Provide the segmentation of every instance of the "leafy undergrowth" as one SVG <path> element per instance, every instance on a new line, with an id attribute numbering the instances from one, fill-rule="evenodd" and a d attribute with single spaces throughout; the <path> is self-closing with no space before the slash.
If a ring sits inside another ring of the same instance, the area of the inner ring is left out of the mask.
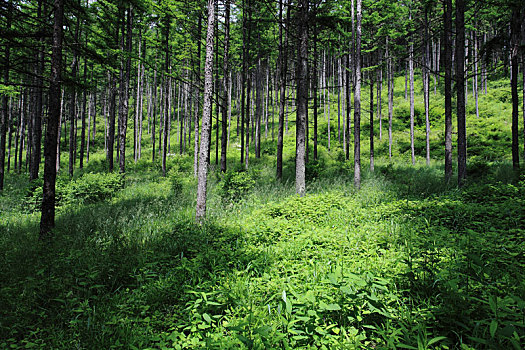
<path id="1" fill-rule="evenodd" d="M 379 164 L 375 175 L 369 174 L 358 192 L 352 187 L 350 178 L 312 179 L 308 186 L 308 195 L 302 198 L 293 195 L 293 186 L 268 180 L 273 174 L 262 169 L 245 172 L 234 169 L 225 176 L 210 177 L 209 222 L 201 227 L 193 224 L 194 188 L 189 157 L 174 159 L 167 179 L 139 169 L 127 175 L 125 188 L 109 196 L 100 197 L 82 189 L 81 183 L 99 184 L 88 187 L 103 194 L 105 186 L 122 186 L 120 178 L 86 175 L 64 185 L 70 199 L 59 212 L 54 242 L 47 245 L 36 244 L 37 216 L 22 205 L 10 209 L 0 224 L 3 234 L 0 241 L 0 348 L 159 349 L 297 348 L 416 349 L 436 348 L 451 349 L 520 349 L 525 341 L 525 202 L 525 180 L 497 182 L 498 176 L 477 178 L 461 191 L 442 184 L 438 167 L 405 168 Z M 498 167 L 486 165 L 485 173 L 498 174 Z M 27 197 L 27 191 L 18 191 L 10 199 Z"/>

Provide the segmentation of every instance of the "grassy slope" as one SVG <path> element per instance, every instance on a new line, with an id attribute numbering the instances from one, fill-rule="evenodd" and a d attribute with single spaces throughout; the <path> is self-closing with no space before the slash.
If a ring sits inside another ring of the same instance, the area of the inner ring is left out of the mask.
<path id="1" fill-rule="evenodd" d="M 363 136 L 363 165 L 365 169 L 363 189 L 356 193 L 352 185 L 352 164 L 342 162 L 342 147 L 337 144 L 337 107 L 332 106 L 332 151 L 320 148 L 321 160 L 308 168 L 308 194 L 304 199 L 293 196 L 294 123 L 285 141 L 284 183 L 274 183 L 274 147 L 270 141 L 263 143 L 263 159 L 253 159 L 248 176 L 223 178 L 217 173 L 211 173 L 208 207 L 209 223 L 199 228 L 193 224 L 195 182 L 192 177 L 192 156 L 173 156 L 169 158 L 170 177 L 161 179 L 159 165 L 143 160 L 137 164 L 129 163 L 125 188 L 108 200 L 88 203 L 75 199 L 59 209 L 55 241 L 47 247 L 36 244 L 39 214 L 30 211 L 24 198 L 30 187 L 23 176 L 9 175 L 7 190 L 0 198 L 0 281 L 0 348 L 11 346 L 53 348 L 291 348 L 393 348 L 403 344 L 414 347 L 517 348 L 525 341 L 524 231 L 525 182 L 516 180 L 506 160 L 510 153 L 510 106 L 506 84 L 496 82 L 480 100 L 481 117 L 476 119 L 469 104 L 469 129 L 470 183 L 464 191 L 442 184 L 442 98 L 431 95 L 434 126 L 432 133 L 432 164 L 427 168 L 422 157 L 414 168 L 409 165 L 408 106 L 402 93 L 402 77 L 396 86 L 393 163 L 384 158 L 388 146 L 386 138 L 376 144 L 376 173 L 367 172 L 367 136 Z M 103 151 L 93 155 L 84 173 L 104 171 Z M 418 155 L 424 156 L 424 129 L 420 119 L 416 135 Z M 233 136 L 229 168 L 234 168 L 239 154 Z M 364 112 L 363 135 L 368 135 L 368 112 Z M 246 184 L 247 191 L 239 195 L 234 189 Z M 328 129 L 320 111 L 321 130 Z M 104 145 L 99 131 L 96 145 Z M 144 149 L 144 158 L 149 158 L 151 150 Z M 421 102 L 415 108 L 423 116 Z M 224 186 L 228 180 L 237 185 Z"/>

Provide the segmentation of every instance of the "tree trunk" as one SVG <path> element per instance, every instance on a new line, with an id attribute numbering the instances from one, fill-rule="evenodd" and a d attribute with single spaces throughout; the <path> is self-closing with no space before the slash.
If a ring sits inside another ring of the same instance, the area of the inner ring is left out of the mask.
<path id="1" fill-rule="evenodd" d="M 221 159 L 220 166 L 222 172 L 226 172 L 227 164 L 226 155 L 227 157 L 228 125 L 228 116 L 231 107 L 230 103 L 231 93 L 230 84 L 229 57 L 230 24 L 230 0 L 225 0 L 225 22 L 224 26 L 225 30 L 224 45 L 223 72 L 223 79 L 224 101 L 225 105 L 222 111 Z"/>
<path id="2" fill-rule="evenodd" d="M 388 117 L 388 125 L 389 147 L 389 161 L 392 157 L 392 132 L 393 110 L 393 101 L 394 87 L 393 66 L 392 59 L 389 54 L 389 41 L 387 36 L 386 48 L 386 52 L 388 63 L 388 78 L 387 76 L 388 84 L 388 108 L 389 112 Z"/>
<path id="3" fill-rule="evenodd" d="M 197 87 L 196 92 L 197 97 L 196 99 L 194 113 L 194 177 L 198 177 L 198 166 L 199 144 L 199 111 L 200 89 Z M 198 27 L 197 30 L 198 31 L 197 38 L 197 66 L 196 79 L 198 86 L 200 86 L 201 68 L 201 43 L 202 21 L 202 17 L 199 11 Z"/>
<path id="4" fill-rule="evenodd" d="M 452 49 L 451 44 L 452 22 L 452 0 L 444 0 L 444 58 L 445 82 L 444 90 L 445 92 L 445 179 L 448 184 L 452 176 L 452 95 Z"/>
<path id="5" fill-rule="evenodd" d="M 57 138 L 60 114 L 61 78 L 62 48 L 63 14 L 64 5 L 62 0 L 54 0 L 54 21 L 52 43 L 51 69 L 48 106 L 48 120 L 45 139 L 44 158 L 44 179 L 43 190 L 42 211 L 40 225 L 40 241 L 50 237 L 51 230 L 55 225 L 55 194 L 56 172 Z"/>
<path id="6" fill-rule="evenodd" d="M 165 85 L 164 100 L 165 98 L 164 107 L 164 115 L 163 138 L 162 163 L 162 171 L 163 177 L 166 177 L 166 162 L 168 150 L 169 121 L 170 119 L 170 104 L 169 100 L 170 96 L 169 91 L 170 87 L 170 81 L 168 77 L 170 68 L 170 63 L 169 59 L 170 55 L 169 44 L 170 28 L 171 22 L 171 18 L 168 14 L 165 19 L 165 63 Z"/>
<path id="7" fill-rule="evenodd" d="M 518 60 L 519 56 L 520 34 L 521 29 L 520 14 L 520 7 L 516 6 L 512 8 L 511 31 L 511 43 L 512 47 L 511 58 L 511 85 L 512 107 L 512 161 L 514 170 L 519 170 L 519 115 L 518 80 L 519 61 Z"/>
<path id="8" fill-rule="evenodd" d="M 410 91 L 410 136 L 411 152 L 411 156 L 412 164 L 415 165 L 415 159 L 414 136 L 414 56 L 413 58 L 414 52 L 414 48 L 413 39 L 411 36 L 410 40 L 409 51 L 409 69 Z M 409 18 L 409 22 L 413 19 L 410 11 Z"/>
<path id="9" fill-rule="evenodd" d="M 373 172 L 374 170 L 374 89 L 373 72 L 370 72 L 370 171 Z"/>
<path id="10" fill-rule="evenodd" d="M 256 106 L 255 117 L 256 121 L 255 140 L 254 139 L 255 147 L 255 154 L 256 158 L 260 158 L 260 152 L 261 130 L 262 106 L 263 93 L 262 76 L 261 59 L 259 58 L 257 62 L 256 75 L 256 82 L 255 80 L 256 88 Z"/>
<path id="11" fill-rule="evenodd" d="M 2 99 L 2 108 L 0 124 L 0 193 L 4 188 L 5 166 L 6 137 L 8 118 L 8 96 L 4 95 Z M 4 49 L 5 55 L 5 68 L 3 76 L 4 83 L 9 84 L 10 46 L 11 45 L 7 44 Z M 6 22 L 6 28 L 11 29 L 13 6 L 13 1 L 9 0 L 8 7 Z"/>
<path id="12" fill-rule="evenodd" d="M 42 81 L 43 83 L 44 61 L 43 46 L 44 42 L 42 37 L 39 41 L 38 51 L 36 55 L 37 62 L 35 65 L 35 77 L 34 81 L 35 87 L 35 95 L 33 123 L 33 142 L 32 157 L 30 173 L 30 180 L 34 180 L 38 178 L 41 155 L 42 127 L 43 101 L 43 90 Z M 38 3 L 37 18 L 42 19 L 42 14 L 43 0 L 39 0 Z"/>
<path id="13" fill-rule="evenodd" d="M 203 223 L 206 213 L 206 195 L 207 189 L 208 159 L 208 151 L 210 142 L 211 126 L 212 93 L 213 77 L 213 54 L 214 24 L 215 0 L 208 0 L 208 20 L 206 42 L 205 76 L 204 95 L 202 123 L 202 130 L 199 156 L 198 181 L 196 211 L 196 222 Z"/>
<path id="14" fill-rule="evenodd" d="M 456 70 L 457 111 L 458 139 L 458 185 L 462 186 L 466 177 L 466 162 L 467 152 L 465 102 L 465 80 L 464 76 L 465 72 L 465 25 L 464 21 L 465 5 L 464 0 L 456 0 L 456 58 L 455 56 Z"/>
<path id="15" fill-rule="evenodd" d="M 283 45 L 283 0 L 279 0 L 279 51 L 280 73 L 280 80 L 279 84 L 280 88 L 280 92 L 279 103 L 280 103 L 279 114 L 278 139 L 277 144 L 277 178 L 282 180 L 283 145 L 285 116 L 286 100 L 286 86 L 287 68 L 288 60 L 287 56 L 288 42 L 288 25 L 286 28 L 284 41 Z M 289 24 L 290 14 L 290 6 L 287 6 L 286 23 Z"/>
<path id="16" fill-rule="evenodd" d="M 313 43 L 314 47 L 313 68 L 313 85 L 312 83 L 313 91 L 313 105 L 314 127 L 314 136 L 313 134 L 314 147 L 313 154 L 314 160 L 318 160 L 318 65 L 317 42 L 317 26 L 314 30 L 314 34 Z"/>
<path id="17" fill-rule="evenodd" d="M 299 7 L 298 20 L 298 46 L 297 50 L 298 54 L 297 61 L 297 101 L 296 134 L 296 193 L 301 196 L 305 195 L 306 188 L 305 179 L 305 164 L 306 122 L 308 110 L 308 85 L 307 81 L 308 61 L 308 14 L 309 0 L 300 0 L 298 3 Z"/>
<path id="18" fill-rule="evenodd" d="M 425 113 L 426 137 L 426 162 L 427 166 L 430 165 L 430 132 L 429 109 L 429 89 L 430 71 L 429 73 L 430 57 L 429 46 L 430 40 L 428 32 L 428 15 L 425 9 L 425 37 L 423 49 L 424 50 L 423 57 L 423 63 L 422 68 L 424 97 Z"/>
<path id="19" fill-rule="evenodd" d="M 361 0 L 356 0 L 356 29 L 355 52 L 355 82 L 354 105 L 354 184 L 359 190 L 361 183 L 361 175 L 360 152 L 360 136 L 361 102 L 361 61 L 362 63 L 361 53 Z"/>

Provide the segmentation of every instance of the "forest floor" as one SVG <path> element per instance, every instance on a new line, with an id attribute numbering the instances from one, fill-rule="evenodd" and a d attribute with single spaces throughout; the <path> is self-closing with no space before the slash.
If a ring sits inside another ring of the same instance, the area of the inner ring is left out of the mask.
<path id="1" fill-rule="evenodd" d="M 242 171 L 232 144 L 228 173 L 222 174 L 214 167 L 209 178 L 207 222 L 201 226 L 194 223 L 196 181 L 193 177 L 193 156 L 169 156 L 167 177 L 161 177 L 160 165 L 144 159 L 129 165 L 125 176 L 105 172 L 103 149 L 93 155 L 87 167 L 71 180 L 65 174 L 59 178 L 57 220 L 54 238 L 49 244 L 38 244 L 40 183 L 28 184 L 26 175 L 8 174 L 6 191 L 0 197 L 0 348 L 105 349 L 224 349 L 235 348 L 262 349 L 284 348 L 405 349 L 523 349 L 525 334 L 525 178 L 514 172 L 504 157 L 511 128 L 506 125 L 508 101 L 480 104 L 487 115 L 470 121 L 468 181 L 463 188 L 444 183 L 440 139 L 442 131 L 433 133 L 435 156 L 429 167 L 421 157 L 415 166 L 408 165 L 405 130 L 397 130 L 394 158 L 377 157 L 374 173 L 364 164 L 363 186 L 358 192 L 353 185 L 353 163 L 345 162 L 340 144 L 328 152 L 322 140 L 319 161 L 308 164 L 306 197 L 294 195 L 293 172 L 293 128 L 285 141 L 286 153 L 283 182 L 276 181 L 273 145 L 268 139 L 263 145 L 262 159 L 252 159 L 249 171 Z M 495 85 L 487 102 L 504 89 Z M 385 154 L 385 139 L 378 143 L 378 154 Z M 399 97 L 399 111 L 407 104 Z M 419 132 L 419 155 L 422 140 Z"/>

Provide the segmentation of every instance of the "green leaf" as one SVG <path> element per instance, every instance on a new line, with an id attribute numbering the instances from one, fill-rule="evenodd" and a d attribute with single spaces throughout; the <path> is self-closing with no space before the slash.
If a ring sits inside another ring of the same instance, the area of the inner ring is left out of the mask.
<path id="1" fill-rule="evenodd" d="M 202 315 L 205 321 L 209 323 L 213 322 L 212 321 L 212 320 L 209 314 L 205 313 L 202 314 L 204 315 Z"/>
<path id="2" fill-rule="evenodd" d="M 490 326 L 490 333 L 492 338 L 494 338 L 495 334 L 497 330 L 498 324 L 497 320 L 492 320 Z"/>
<path id="3" fill-rule="evenodd" d="M 436 343 L 441 341 L 447 338 L 444 336 L 433 337 L 428 343 L 427 346 L 429 346 Z"/>
<path id="4" fill-rule="evenodd" d="M 326 310 L 332 311 L 336 311 L 341 310 L 341 307 L 336 303 L 331 303 L 333 304 L 329 304 L 326 306 Z"/>

